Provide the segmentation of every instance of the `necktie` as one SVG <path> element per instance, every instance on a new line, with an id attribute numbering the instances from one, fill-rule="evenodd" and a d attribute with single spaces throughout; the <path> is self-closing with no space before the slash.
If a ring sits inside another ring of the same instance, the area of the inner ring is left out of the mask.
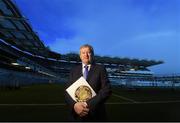
<path id="1" fill-rule="evenodd" d="M 86 65 L 83 67 L 85 68 L 84 73 L 84 77 L 87 81 L 88 71 L 88 66 Z"/>

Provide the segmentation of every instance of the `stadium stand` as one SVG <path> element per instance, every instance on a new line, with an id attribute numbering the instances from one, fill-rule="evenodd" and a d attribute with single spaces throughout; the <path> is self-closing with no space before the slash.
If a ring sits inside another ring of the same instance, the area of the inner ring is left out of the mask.
<path id="1" fill-rule="evenodd" d="M 31 84 L 38 83 L 58 82 L 62 82 L 66 81 L 70 70 L 74 65 L 80 64 L 80 62 L 78 54 L 71 53 L 66 55 L 63 55 L 50 50 L 49 48 L 45 46 L 43 42 L 33 30 L 27 19 L 22 15 L 20 11 L 12 0 L 0 0 L 0 87 L 14 87 Z M 154 76 L 153 72 L 152 72 L 146 68 L 155 65 L 162 64 L 164 61 L 144 60 L 124 58 L 112 58 L 108 57 L 94 56 L 98 64 L 103 64 L 106 68 L 108 72 L 109 77 L 113 84 L 123 85 L 131 87 L 138 86 L 155 86 L 170 85 L 176 87 L 180 82 L 179 76 L 162 77 Z"/>
<path id="2" fill-rule="evenodd" d="M 32 29 L 30 25 L 27 20 L 22 16 L 17 7 L 11 0 L 0 0 L 0 61 L 1 75 L 0 80 L 1 78 L 0 85 L 2 87 L 8 86 L 15 87 L 21 85 L 25 85 L 29 83 L 42 83 L 40 82 L 46 83 L 51 80 L 51 81 L 55 81 L 59 79 L 55 73 L 49 69 L 40 64 L 37 63 L 38 59 L 35 59 L 39 57 L 42 58 L 46 58 L 50 56 L 53 58 L 59 59 L 60 58 L 60 54 L 51 51 L 47 49 L 37 35 Z"/>

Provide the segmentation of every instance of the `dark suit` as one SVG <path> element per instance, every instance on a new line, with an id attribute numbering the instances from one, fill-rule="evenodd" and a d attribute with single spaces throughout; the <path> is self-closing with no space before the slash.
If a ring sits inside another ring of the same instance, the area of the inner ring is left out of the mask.
<path id="1" fill-rule="evenodd" d="M 68 105 L 70 111 L 69 118 L 70 121 L 106 121 L 107 116 L 106 118 L 105 104 L 104 104 L 107 99 L 110 95 L 111 93 L 110 84 L 109 80 L 107 76 L 107 73 L 104 67 L 100 65 L 94 64 L 92 64 L 87 77 L 87 80 L 90 85 L 96 93 L 97 95 L 89 100 L 87 102 L 88 105 L 90 110 L 88 115 L 82 118 L 79 117 L 75 112 L 73 107 L 76 102 L 65 92 L 65 100 Z M 82 76 L 82 64 L 78 66 L 71 70 L 69 80 L 66 86 L 66 88 L 68 87 L 74 82 Z"/>

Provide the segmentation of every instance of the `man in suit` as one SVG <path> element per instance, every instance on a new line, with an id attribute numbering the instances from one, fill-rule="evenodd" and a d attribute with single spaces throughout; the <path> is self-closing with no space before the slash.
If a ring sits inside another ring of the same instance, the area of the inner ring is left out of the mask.
<path id="1" fill-rule="evenodd" d="M 85 102 L 77 102 L 72 99 L 66 91 L 65 92 L 65 100 L 69 108 L 69 120 L 72 121 L 106 121 L 107 119 L 105 107 L 105 102 L 111 94 L 111 89 L 110 84 L 105 67 L 94 63 L 94 52 L 93 47 L 87 44 L 80 47 L 80 58 L 82 62 L 82 64 L 78 66 L 77 66 L 71 70 L 69 80 L 66 85 L 66 89 L 67 88 L 74 82 L 82 76 L 86 79 L 89 84 L 93 89 L 96 93 L 96 96 L 93 97 Z M 88 75 L 87 73 L 88 70 Z"/>

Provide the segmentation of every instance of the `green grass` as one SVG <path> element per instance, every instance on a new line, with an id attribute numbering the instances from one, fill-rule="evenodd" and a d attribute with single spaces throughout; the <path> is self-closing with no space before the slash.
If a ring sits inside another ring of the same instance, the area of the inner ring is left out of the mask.
<path id="1" fill-rule="evenodd" d="M 64 85 L 60 84 L 53 85 L 49 84 L 45 84 L 43 85 L 35 85 L 19 88 L 21 89 L 13 90 L 1 90 L 0 93 L 0 104 L 5 103 L 24 103 L 64 103 L 63 94 L 63 89 Z"/>
<path id="2" fill-rule="evenodd" d="M 165 103 L 167 101 L 175 101 L 180 100 L 180 92 L 176 91 L 160 89 L 148 89 L 130 90 L 118 88 L 113 86 L 112 88 L 113 94 L 109 99 L 106 104 L 108 115 L 109 121 L 180 121 L 180 102 Z M 67 121 L 67 108 L 64 104 L 64 99 L 63 94 L 64 84 L 44 84 L 42 85 L 35 85 L 23 87 L 19 89 L 15 90 L 10 90 L 0 89 L 0 104 L 63 104 L 61 105 L 0 105 L 0 121 Z M 151 101 L 162 101 L 162 103 L 143 103 L 145 102 L 149 102 Z M 133 103 L 131 100 L 138 102 L 139 103 Z"/>
<path id="3" fill-rule="evenodd" d="M 0 90 L 0 104 L 60 104 L 64 104 L 63 91 L 64 85 L 60 84 L 44 84 L 42 85 L 35 85 L 24 87 L 19 88 L 21 89 L 13 90 Z M 66 106 L 62 105 L 49 106 L 45 105 L 31 106 L 17 106 L 9 105 L 7 106 L 0 106 L 0 117 L 1 115 L 0 121 L 65 121 L 67 115 Z"/>
<path id="4" fill-rule="evenodd" d="M 166 101 L 170 100 L 171 101 L 179 99 L 180 101 L 180 90 L 176 90 L 161 88 L 140 88 L 136 90 L 121 89 L 115 86 L 113 88 L 113 92 L 117 94 L 122 95 L 128 98 L 130 98 L 134 100 L 143 102 L 146 101 Z"/>

